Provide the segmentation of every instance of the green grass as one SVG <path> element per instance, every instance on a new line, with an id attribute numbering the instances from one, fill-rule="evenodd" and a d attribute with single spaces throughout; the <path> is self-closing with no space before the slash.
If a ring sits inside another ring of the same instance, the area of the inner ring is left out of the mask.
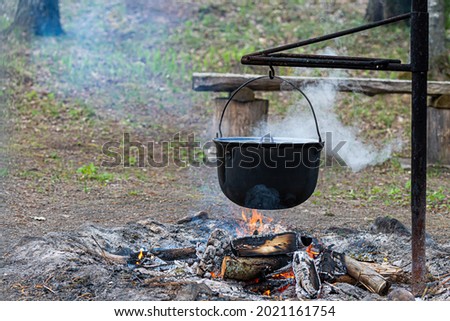
<path id="1" fill-rule="evenodd" d="M 0 177 L 7 177 L 9 173 L 9 170 L 6 168 L 0 168 Z"/>
<path id="2" fill-rule="evenodd" d="M 96 181 L 105 184 L 112 182 L 114 179 L 114 174 L 106 172 L 99 172 L 99 168 L 92 163 L 89 163 L 89 164 L 79 167 L 76 172 L 79 174 L 79 180 L 83 182 L 84 187 L 84 191 L 87 192 L 90 190 L 87 185 L 88 180 L 89 181 Z"/>

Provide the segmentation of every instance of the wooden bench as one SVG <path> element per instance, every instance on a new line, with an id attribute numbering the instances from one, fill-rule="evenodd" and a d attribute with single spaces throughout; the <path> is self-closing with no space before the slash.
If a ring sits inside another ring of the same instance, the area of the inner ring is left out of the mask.
<path id="1" fill-rule="evenodd" d="M 224 118 L 222 127 L 224 133 L 230 136 L 249 136 L 255 126 L 262 121 L 266 121 L 269 104 L 267 100 L 255 99 L 254 91 L 271 91 L 290 90 L 289 86 L 281 86 L 281 81 L 264 79 L 259 81 L 252 83 L 236 96 L 230 104 Z M 429 106 L 428 111 L 428 163 L 450 165 L 450 82 L 436 81 L 428 81 Z M 300 88 L 311 85 L 332 83 L 339 92 L 356 92 L 371 96 L 381 94 L 411 94 L 411 81 L 407 80 L 376 79 L 368 78 L 340 78 L 318 77 L 284 77 Z M 226 92 L 231 93 L 244 82 L 258 76 L 257 75 L 212 73 L 194 73 L 192 79 L 192 86 L 194 91 Z M 216 127 L 225 102 L 227 98 L 215 98 L 216 111 L 215 122 Z"/>

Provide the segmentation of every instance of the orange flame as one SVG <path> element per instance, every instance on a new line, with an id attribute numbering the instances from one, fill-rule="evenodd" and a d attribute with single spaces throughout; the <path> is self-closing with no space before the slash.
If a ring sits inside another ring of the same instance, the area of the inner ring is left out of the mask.
<path id="1" fill-rule="evenodd" d="M 138 260 L 136 261 L 136 265 L 139 265 L 141 260 L 144 258 L 143 248 L 142 250 L 141 248 L 137 257 Z"/>
<path id="2" fill-rule="evenodd" d="M 249 235 L 258 234 L 270 231 L 270 223 L 274 220 L 269 217 L 265 217 L 259 212 L 255 209 L 251 209 L 251 215 L 246 215 L 245 210 L 242 210 L 241 217 L 242 215 L 243 222 L 240 229 L 237 228 L 236 231 L 238 236 L 242 236 Z"/>
<path id="3" fill-rule="evenodd" d="M 295 278 L 295 276 L 292 270 L 290 271 L 281 273 L 271 276 L 271 278 L 276 279 L 291 279 Z"/>
<path id="4" fill-rule="evenodd" d="M 263 294 L 263 295 L 268 296 L 270 296 L 271 292 L 270 290 L 266 290 Z"/>
<path id="5" fill-rule="evenodd" d="M 315 250 L 312 244 L 310 244 L 306 249 L 306 251 L 310 258 L 315 259 L 320 253 L 316 251 Z"/>

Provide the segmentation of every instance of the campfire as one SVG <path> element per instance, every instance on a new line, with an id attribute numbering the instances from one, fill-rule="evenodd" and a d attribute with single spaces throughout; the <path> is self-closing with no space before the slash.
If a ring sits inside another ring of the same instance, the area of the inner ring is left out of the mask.
<path id="1" fill-rule="evenodd" d="M 333 249 L 333 245 L 325 246 L 320 240 L 294 232 L 285 231 L 279 224 L 272 224 L 273 220 L 254 209 L 241 211 L 242 220 L 238 221 L 235 238 L 225 229 L 214 229 L 205 244 L 199 243 L 195 246 L 183 248 L 142 250 L 131 254 L 127 261 L 130 266 L 149 268 L 159 267 L 164 260 L 181 260 L 192 263 L 192 268 L 199 277 L 227 281 L 241 281 L 245 290 L 261 295 L 282 299 L 285 291 L 289 290 L 287 297 L 295 295 L 300 300 L 321 298 L 324 283 L 334 290 L 333 283 L 345 283 L 358 286 L 372 293 L 386 295 L 391 285 L 391 281 L 407 277 L 406 273 L 400 268 L 385 264 L 381 265 L 373 262 L 362 262 Z M 182 221 L 187 222 L 205 214 L 201 212 L 196 216 Z"/>
<path id="2" fill-rule="evenodd" d="M 232 238 L 226 230 L 217 229 L 212 232 L 206 244 L 205 250 L 198 253 L 199 261 L 195 263 L 197 275 L 208 278 L 219 278 L 244 282 L 244 289 L 266 296 L 280 295 L 292 286 L 299 299 L 315 299 L 320 297 L 321 286 L 323 282 L 345 281 L 354 284 L 359 283 L 371 292 L 383 295 L 389 290 L 390 284 L 386 277 L 388 273 L 383 276 L 375 271 L 376 265 L 364 264 L 333 250 L 332 246 L 326 247 L 316 239 L 293 232 L 285 232 L 273 233 L 283 228 L 271 224 L 274 219 L 264 217 L 261 213 L 253 209 L 250 216 L 242 210 L 242 221 L 236 231 L 237 238 Z M 178 249 L 179 251 L 189 253 L 188 249 Z M 396 273 L 402 273 L 397 269 L 390 269 Z"/>
<path id="3" fill-rule="evenodd" d="M 27 239 L 17 246 L 8 259 L 6 273 L 11 279 L 11 290 L 24 295 L 44 295 L 44 299 L 98 299 L 115 300 L 119 299 L 184 300 L 357 300 L 378 300 L 397 299 L 394 293 L 401 293 L 401 299 L 415 299 L 405 289 L 409 288 L 410 274 L 410 261 L 407 254 L 410 249 L 408 229 L 399 229 L 400 223 L 393 224 L 392 218 L 381 218 L 375 222 L 370 232 L 332 231 L 320 236 L 312 236 L 300 231 L 286 231 L 282 225 L 256 211 L 244 210 L 238 219 L 212 220 L 205 211 L 180 220 L 174 224 L 163 224 L 150 220 L 144 220 L 114 229 L 107 229 L 90 226 L 79 232 L 51 233 L 48 237 Z M 436 246 L 430 252 L 430 273 L 436 276 L 430 283 L 424 298 L 436 298 L 440 300 L 449 297 L 449 275 L 442 272 L 449 270 L 446 249 Z"/>

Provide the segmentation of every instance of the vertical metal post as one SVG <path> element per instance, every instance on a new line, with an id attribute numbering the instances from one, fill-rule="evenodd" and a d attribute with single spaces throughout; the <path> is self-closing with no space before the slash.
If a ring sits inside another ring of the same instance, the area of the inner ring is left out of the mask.
<path id="1" fill-rule="evenodd" d="M 412 243 L 412 293 L 419 296 L 425 290 L 426 276 L 425 235 L 426 207 L 426 161 L 427 141 L 426 137 L 427 131 L 427 82 L 428 60 L 428 11 L 427 0 L 412 0 L 411 29 L 411 47 L 410 51 L 411 55 L 412 83 L 412 130 L 411 137 L 412 150 L 411 161 L 412 165 L 411 182 Z"/>

